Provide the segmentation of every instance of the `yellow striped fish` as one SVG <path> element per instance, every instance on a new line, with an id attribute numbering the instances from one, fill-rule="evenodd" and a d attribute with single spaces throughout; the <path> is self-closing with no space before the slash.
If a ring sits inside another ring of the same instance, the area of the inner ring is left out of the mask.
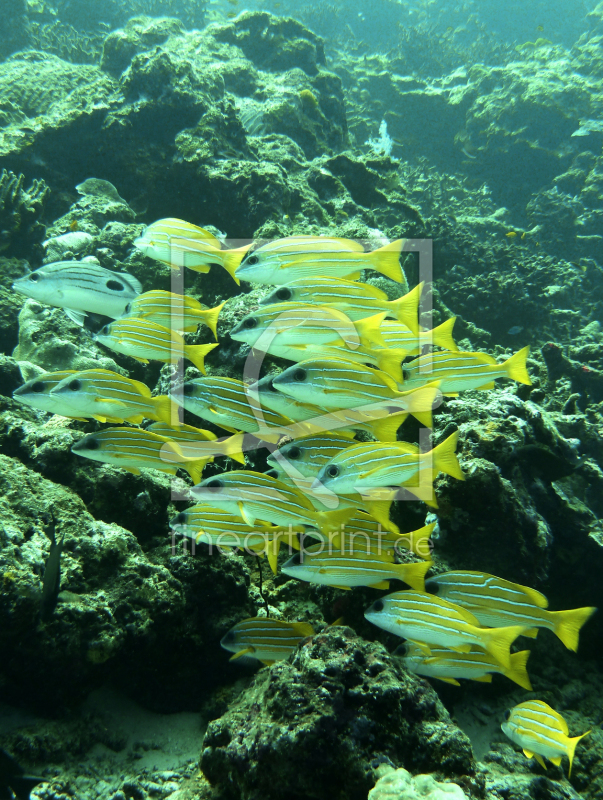
<path id="1" fill-rule="evenodd" d="M 278 335 L 270 342 L 254 348 L 274 356 L 298 363 L 302 361 L 318 359 L 342 359 L 363 365 L 370 364 L 381 370 L 389 376 L 397 383 L 403 383 L 403 370 L 402 363 L 407 355 L 406 351 L 387 348 L 377 348 L 361 345 L 353 349 L 341 344 L 331 344 L 317 345 L 309 344 L 283 345 L 279 343 Z"/>
<path id="2" fill-rule="evenodd" d="M 183 455 L 188 460 L 198 460 L 206 458 L 222 457 L 228 457 L 240 463 L 245 465 L 245 458 L 242 452 L 244 434 L 236 434 L 226 438 L 218 439 L 216 435 L 208 431 L 187 425 L 180 425 L 175 428 L 160 421 L 149 426 L 148 430 L 178 444 Z"/>
<path id="3" fill-rule="evenodd" d="M 290 462 L 304 477 L 314 478 L 322 465 L 330 461 L 337 453 L 355 443 L 354 439 L 339 434 L 328 432 L 311 436 L 301 439 L 288 442 L 268 456 L 267 461 L 272 467 L 283 467 L 283 461 Z"/>
<path id="4" fill-rule="evenodd" d="M 155 222 L 144 230 L 141 236 L 134 241 L 134 245 L 146 255 L 173 268 L 185 267 L 198 272 L 207 273 L 212 264 L 218 264 L 224 268 L 238 284 L 239 280 L 235 276 L 235 272 L 250 245 L 232 250 L 222 250 L 220 240 L 204 229 L 179 219 L 167 218 Z"/>
<path id="5" fill-rule="evenodd" d="M 239 514 L 248 525 L 253 526 L 258 520 L 279 525 L 307 525 L 318 530 L 323 538 L 328 541 L 330 532 L 336 532 L 332 539 L 337 542 L 339 526 L 346 523 L 353 515 L 354 509 L 338 508 L 330 511 L 320 512 L 315 510 L 309 499 L 293 487 L 264 474 L 245 470 L 236 470 L 222 473 L 218 476 L 206 479 L 192 490 L 195 497 L 200 501 L 221 509 L 228 513 Z"/>
<path id="6" fill-rule="evenodd" d="M 140 469 L 154 469 L 174 476 L 178 468 L 186 469 L 195 484 L 201 479 L 201 472 L 209 458 L 192 461 L 184 456 L 178 444 L 156 434 L 139 428 L 120 427 L 110 428 L 85 436 L 73 445 L 71 450 L 78 455 L 89 459 L 116 466 L 136 475 L 140 474 Z"/>
<path id="7" fill-rule="evenodd" d="M 234 654 L 230 661 L 246 656 L 257 659 L 266 665 L 285 659 L 295 651 L 304 638 L 314 636 L 314 630 L 310 624 L 302 622 L 289 622 L 263 617 L 255 617 L 241 621 L 231 629 L 221 640 L 221 646 Z"/>
<path id="8" fill-rule="evenodd" d="M 340 541 L 342 550 L 359 546 L 376 548 L 378 552 L 395 548 L 400 548 L 409 550 L 416 555 L 426 560 L 431 560 L 431 535 L 437 523 L 432 523 L 421 528 L 407 533 L 401 533 L 397 525 L 390 521 L 387 527 L 370 515 L 359 511 L 344 527 Z"/>
<path id="9" fill-rule="evenodd" d="M 177 418 L 177 408 L 166 395 L 152 396 L 148 386 L 141 382 L 133 380 L 113 371 L 101 369 L 91 369 L 70 373 L 51 390 L 51 395 L 58 403 L 63 402 L 75 409 L 80 417 L 90 417 L 102 422 L 129 422 L 138 425 L 144 418 L 171 422 L 173 410 Z"/>
<path id="10" fill-rule="evenodd" d="M 421 387 L 428 390 L 423 394 L 411 393 L 399 390 L 395 382 L 383 372 L 358 364 L 338 359 L 318 359 L 305 361 L 291 367 L 273 378 L 272 384 L 278 390 L 301 402 L 320 406 L 326 409 L 359 409 L 369 413 L 372 409 L 381 407 L 396 408 L 411 414 L 426 426 L 431 427 L 431 409 L 438 396 L 438 384 Z"/>
<path id="11" fill-rule="evenodd" d="M 358 443 L 341 451 L 319 471 L 313 489 L 322 486 L 337 494 L 352 495 L 356 492 L 362 494 L 369 494 L 372 489 L 408 485 L 419 478 L 429 484 L 440 471 L 460 480 L 465 480 L 455 452 L 459 432 L 455 432 L 443 442 L 428 452 L 420 453 L 414 444 L 402 443 Z"/>
<path id="12" fill-rule="evenodd" d="M 546 769 L 543 757 L 548 758 L 554 765 L 559 766 L 565 754 L 569 759 L 569 776 L 571 773 L 576 746 L 581 739 L 588 735 L 590 731 L 570 739 L 567 723 L 561 715 L 543 701 L 532 700 L 516 706 L 505 713 L 505 721 L 501 726 L 504 733 L 521 748 L 528 759 L 535 757 L 539 764 Z"/>
<path id="13" fill-rule="evenodd" d="M 460 653 L 444 648 L 429 647 L 432 655 L 428 656 L 416 645 L 409 642 L 398 647 L 392 654 L 401 658 L 407 670 L 425 677 L 434 678 L 460 687 L 459 679 L 464 679 L 482 682 L 491 682 L 493 673 L 502 674 L 528 691 L 533 691 L 526 667 L 530 652 L 526 650 L 511 654 L 511 668 L 507 669 L 489 654 L 473 648 L 469 653 Z"/>
<path id="14" fill-rule="evenodd" d="M 62 380 L 74 374 L 74 370 L 63 370 L 61 371 L 44 373 L 28 381 L 14 391 L 12 397 L 19 402 L 30 407 L 50 413 L 77 419 L 83 419 L 79 413 L 72 405 L 67 403 L 68 398 L 52 396 L 51 392 Z"/>
<path id="15" fill-rule="evenodd" d="M 452 317 L 432 330 L 423 329 L 417 334 L 405 326 L 394 321 L 386 320 L 381 324 L 380 333 L 388 349 L 404 349 L 409 356 L 420 354 L 425 346 L 437 346 L 449 351 L 458 351 L 458 348 L 452 336 L 452 331 L 457 317 Z"/>
<path id="16" fill-rule="evenodd" d="M 327 412 L 319 407 L 300 402 L 274 388 L 273 381 L 275 376 L 271 375 L 264 378 L 248 387 L 248 392 L 256 395 L 262 406 L 298 422 L 310 421 L 318 433 L 337 432 L 341 435 L 346 435 L 351 439 L 355 430 L 366 431 L 380 441 L 396 441 L 398 429 L 408 415 L 405 411 L 393 411 L 386 406 L 382 408 L 371 408 L 366 410 L 342 409 Z M 311 429 L 301 427 L 299 436 L 311 435 Z M 295 437 L 295 433 L 291 431 L 291 435 Z"/>
<path id="17" fill-rule="evenodd" d="M 263 305 L 290 302 L 325 306 L 343 311 L 353 322 L 385 312 L 388 317 L 393 317 L 417 335 L 419 331 L 418 320 L 418 309 L 423 283 L 418 284 L 413 290 L 398 299 L 390 301 L 386 293 L 376 287 L 366 283 L 349 281 L 339 278 L 313 277 L 306 279 L 299 279 L 276 289 L 259 302 Z"/>
<path id="18" fill-rule="evenodd" d="M 261 556 L 266 555 L 272 570 L 276 575 L 277 561 L 281 543 L 285 542 L 290 549 L 299 549 L 299 542 L 296 533 L 303 533 L 304 528 L 290 526 L 285 529 L 275 526 L 257 524 L 253 527 L 249 526 L 238 517 L 224 512 L 206 504 L 197 504 L 171 518 L 169 526 L 178 533 L 194 540 L 197 544 L 201 543 L 227 550 L 231 548 L 243 549 Z"/>
<path id="19" fill-rule="evenodd" d="M 385 348 L 385 343 L 379 333 L 379 328 L 385 317 L 383 313 L 354 322 L 344 313 L 335 309 L 310 304 L 280 303 L 258 309 L 245 317 L 229 332 L 232 338 L 263 352 L 269 352 L 271 346 L 338 344 L 343 343 L 347 349 L 356 349 L 362 346 L 368 349 L 372 347 Z"/>
<path id="20" fill-rule="evenodd" d="M 130 356 L 143 363 L 154 360 L 173 364 L 182 358 L 188 359 L 205 375 L 204 359 L 206 355 L 219 344 L 188 345 L 180 334 L 146 319 L 132 318 L 122 318 L 102 328 L 93 338 L 100 343 L 111 349 L 124 355 Z"/>
<path id="21" fill-rule="evenodd" d="M 356 586 L 366 586 L 377 589 L 389 589 L 391 580 L 399 580 L 421 592 L 424 588 L 424 576 L 431 566 L 432 561 L 426 561 L 395 564 L 393 550 L 379 554 L 367 546 L 344 551 L 332 550 L 325 551 L 324 543 L 320 543 L 295 554 L 282 566 L 282 572 L 294 578 L 308 582 L 344 589 L 350 589 Z"/>
<path id="22" fill-rule="evenodd" d="M 453 604 L 429 594 L 413 591 L 404 591 L 390 594 L 375 602 L 365 613 L 365 618 L 378 627 L 417 644 L 426 655 L 431 655 L 430 645 L 445 647 L 455 651 L 469 653 L 473 645 L 488 651 L 504 668 L 511 669 L 510 647 L 517 637 L 523 633 L 525 628 L 521 626 L 516 626 L 497 628 L 480 628 L 477 619 L 467 611 Z"/>
<path id="23" fill-rule="evenodd" d="M 400 255 L 406 240 L 397 240 L 371 252 L 365 252 L 361 243 L 352 240 L 323 236 L 293 236 L 270 242 L 254 249 L 247 254 L 236 271 L 236 277 L 248 282 L 280 286 L 299 279 L 310 279 L 316 276 L 346 278 L 353 280 L 360 278 L 362 269 L 373 269 L 397 282 L 404 282 L 404 277 L 400 264 Z"/>
<path id="24" fill-rule="evenodd" d="M 439 381 L 441 391 L 445 394 L 454 394 L 461 391 L 473 389 L 490 389 L 494 387 L 494 381 L 498 378 L 508 378 L 530 386 L 531 381 L 527 372 L 526 361 L 529 351 L 528 345 L 500 364 L 492 357 L 484 353 L 461 352 L 451 353 L 445 352 L 427 353 L 403 365 L 403 388 L 407 390 L 435 380 Z"/>
<path id="25" fill-rule="evenodd" d="M 207 378 L 190 381 L 172 389 L 169 395 L 171 399 L 191 413 L 215 424 L 231 432 L 245 431 L 267 441 L 276 443 L 287 431 L 288 427 L 294 425 L 291 420 L 254 402 L 254 396 L 249 394 L 247 385 L 240 381 L 229 378 L 213 376 Z"/>
<path id="26" fill-rule="evenodd" d="M 142 294 L 127 304 L 123 317 L 130 317 L 147 319 L 159 325 L 173 330 L 189 332 L 196 331 L 200 323 L 207 326 L 217 340 L 217 326 L 219 315 L 226 301 L 211 309 L 205 308 L 196 300 L 191 297 L 160 290 L 153 290 Z"/>
<path id="27" fill-rule="evenodd" d="M 533 589 L 482 572 L 458 570 L 439 574 L 428 581 L 427 590 L 450 602 L 457 604 L 468 610 L 479 620 L 480 624 L 491 627 L 520 624 L 526 627 L 524 635 L 535 637 L 539 628 L 545 628 L 554 632 L 569 650 L 578 651 L 579 630 L 596 610 L 593 606 L 555 612 L 548 610 L 548 600 L 544 595 Z"/>

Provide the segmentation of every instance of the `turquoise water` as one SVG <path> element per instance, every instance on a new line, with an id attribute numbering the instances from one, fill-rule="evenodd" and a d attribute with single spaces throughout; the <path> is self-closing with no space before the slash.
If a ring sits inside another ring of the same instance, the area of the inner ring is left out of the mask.
<path id="1" fill-rule="evenodd" d="M 603 6 L 594 2 L 270 2 L 143 0 L 86 2 L 3 0 L 0 50 L 0 798 L 342 799 L 409 797 L 409 781 L 428 773 L 469 798 L 601 797 L 601 579 L 603 564 L 603 116 Z M 530 713 L 544 713 L 548 750 Z M 528 731 L 513 728 L 524 712 Z"/>

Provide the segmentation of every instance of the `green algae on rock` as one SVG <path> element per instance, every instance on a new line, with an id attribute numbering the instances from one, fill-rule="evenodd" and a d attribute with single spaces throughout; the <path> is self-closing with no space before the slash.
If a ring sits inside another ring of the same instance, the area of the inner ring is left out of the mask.
<path id="1" fill-rule="evenodd" d="M 203 744 L 201 767 L 209 781 L 226 797 L 246 796 L 249 800 L 294 797 L 329 799 L 340 794 L 352 800 L 364 798 L 374 782 L 373 772 L 382 762 L 422 771 L 429 770 L 446 777 L 456 776 L 472 784 L 475 766 L 469 741 L 453 722 L 428 684 L 404 672 L 380 645 L 365 642 L 347 628 L 330 628 L 304 643 L 290 660 L 260 671 L 247 690 L 221 718 L 210 723 Z"/>

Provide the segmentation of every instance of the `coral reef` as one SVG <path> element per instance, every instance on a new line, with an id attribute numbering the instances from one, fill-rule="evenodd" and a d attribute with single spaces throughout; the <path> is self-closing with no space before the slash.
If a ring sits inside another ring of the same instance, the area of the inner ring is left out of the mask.
<path id="1" fill-rule="evenodd" d="M 470 742 L 451 720 L 428 684 L 403 672 L 381 646 L 365 642 L 348 629 L 331 628 L 302 645 L 290 663 L 279 663 L 261 672 L 235 704 L 221 718 L 210 723 L 204 741 L 200 768 L 225 797 L 272 798 L 330 798 L 337 794 L 357 800 L 364 798 L 374 781 L 371 773 L 380 763 L 404 764 L 416 771 L 431 770 L 447 776 L 457 776 L 471 785 L 474 768 Z"/>
<path id="2" fill-rule="evenodd" d="M 41 220 L 46 200 L 50 190 L 46 183 L 42 180 L 34 180 L 28 189 L 23 188 L 25 179 L 23 174 L 17 175 L 3 168 L 0 178 L 0 251 L 8 255 L 18 257 L 23 255 L 34 244 L 42 239 L 44 235 L 44 226 Z"/>

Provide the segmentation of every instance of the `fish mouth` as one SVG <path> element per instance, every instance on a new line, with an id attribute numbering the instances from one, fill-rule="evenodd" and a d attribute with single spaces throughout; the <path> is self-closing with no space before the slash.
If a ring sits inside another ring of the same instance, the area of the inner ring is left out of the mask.
<path id="1" fill-rule="evenodd" d="M 27 294 L 24 290 L 23 286 L 20 281 L 17 281 L 12 284 L 11 289 L 16 292 L 20 294 Z"/>

